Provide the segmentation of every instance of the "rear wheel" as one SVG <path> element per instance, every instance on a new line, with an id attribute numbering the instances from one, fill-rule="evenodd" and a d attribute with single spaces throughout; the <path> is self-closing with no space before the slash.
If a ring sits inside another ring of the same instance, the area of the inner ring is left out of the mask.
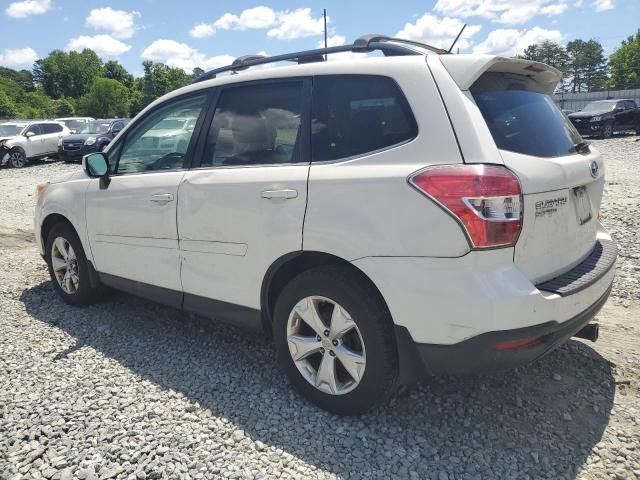
<path id="1" fill-rule="evenodd" d="M 613 133 L 612 123 L 611 125 L 610 123 L 605 125 L 604 126 L 601 131 L 601 135 L 600 135 L 603 139 L 607 139 L 612 137 Z"/>
<path id="2" fill-rule="evenodd" d="M 391 319 L 386 307 L 377 291 L 356 272 L 341 266 L 329 266 L 312 269 L 297 276 L 284 289 L 276 303 L 274 319 L 274 335 L 280 363 L 293 384 L 303 396 L 322 408 L 337 414 L 348 415 L 360 414 L 385 402 L 396 389 L 398 376 L 397 357 Z"/>
<path id="3" fill-rule="evenodd" d="M 10 165 L 14 168 L 20 168 L 24 167 L 27 162 L 25 152 L 19 148 L 15 148 L 11 151 L 9 161 Z"/>
<path id="4" fill-rule="evenodd" d="M 45 256 L 51 278 L 57 292 L 65 302 L 77 306 L 86 305 L 96 302 L 101 296 L 102 288 L 91 288 L 88 263 L 81 243 L 74 229 L 68 223 L 58 223 L 52 227 L 47 239 Z"/>

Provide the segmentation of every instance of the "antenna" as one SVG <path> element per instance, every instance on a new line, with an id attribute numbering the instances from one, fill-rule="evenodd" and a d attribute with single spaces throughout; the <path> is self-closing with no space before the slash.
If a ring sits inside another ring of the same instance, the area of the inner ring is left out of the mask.
<path id="1" fill-rule="evenodd" d="M 324 29 L 324 46 L 326 50 L 327 46 L 327 20 L 326 9 L 323 9 Z M 327 56 L 325 53 L 324 57 L 325 61 L 327 60 Z"/>
<path id="2" fill-rule="evenodd" d="M 455 45 L 458 41 L 461 35 L 465 29 L 467 25 L 466 22 L 462 27 L 460 31 L 454 40 L 452 44 L 448 50 L 448 53 L 451 53 Z"/>

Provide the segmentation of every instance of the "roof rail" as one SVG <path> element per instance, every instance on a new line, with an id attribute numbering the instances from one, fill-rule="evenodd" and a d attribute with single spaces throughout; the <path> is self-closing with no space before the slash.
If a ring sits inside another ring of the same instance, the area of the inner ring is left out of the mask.
<path id="1" fill-rule="evenodd" d="M 325 55 L 343 52 L 349 52 L 364 53 L 374 51 L 380 51 L 386 56 L 420 55 L 421 51 L 409 47 L 414 46 L 426 49 L 438 54 L 447 54 L 447 51 L 436 47 L 418 42 L 375 34 L 368 34 L 357 38 L 353 44 L 302 51 L 268 57 L 260 55 L 247 55 L 236 58 L 232 64 L 205 72 L 190 83 L 196 83 L 215 78 L 220 73 L 242 71 L 254 66 L 285 61 L 296 61 L 300 64 L 325 61 Z"/>

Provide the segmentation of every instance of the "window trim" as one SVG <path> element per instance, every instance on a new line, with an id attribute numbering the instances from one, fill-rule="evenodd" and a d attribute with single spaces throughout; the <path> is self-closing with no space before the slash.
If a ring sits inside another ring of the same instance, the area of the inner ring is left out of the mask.
<path id="1" fill-rule="evenodd" d="M 278 167 L 310 165 L 311 161 L 311 98 L 312 86 L 311 77 L 288 77 L 284 78 L 274 78 L 239 82 L 215 87 L 215 93 L 211 103 L 211 107 L 207 113 L 198 141 L 195 154 L 192 158 L 189 170 L 201 170 L 224 169 Z M 290 163 L 270 163 L 250 165 L 202 165 L 202 161 L 209 131 L 213 118 L 223 92 L 230 89 L 277 83 L 290 83 L 292 82 L 302 82 L 302 90 L 301 139 L 301 157 L 308 159 L 303 161 Z"/>
<path id="2" fill-rule="evenodd" d="M 188 169 L 195 149 L 196 139 L 199 136 L 203 121 L 210 108 L 215 87 L 211 88 L 204 88 L 171 98 L 155 106 L 149 110 L 141 117 L 135 118 L 128 123 L 124 125 L 123 130 L 126 128 L 125 134 L 119 137 L 117 141 L 112 143 L 109 151 L 117 151 L 117 157 L 113 173 L 110 173 L 110 177 L 115 177 L 124 176 L 182 171 Z M 117 173 L 117 170 L 122 152 L 122 147 L 128 138 L 130 134 L 134 130 L 147 119 L 169 104 L 178 102 L 200 96 L 205 96 L 205 102 L 196 122 L 185 156 L 182 167 L 170 169 L 144 171 L 140 172 Z M 109 131 L 111 131 L 113 124 L 111 124 Z"/>
<path id="3" fill-rule="evenodd" d="M 388 79 L 392 82 L 401 94 L 401 99 L 411 116 L 416 132 L 415 136 L 399 142 L 373 150 L 354 155 L 328 160 L 316 160 L 313 158 L 312 137 L 310 134 L 310 152 L 312 165 L 322 165 L 342 163 L 373 155 L 382 153 L 392 149 L 398 148 L 413 142 L 420 136 L 420 127 L 414 113 L 410 103 L 404 91 L 395 78 L 387 75 L 360 73 L 358 74 L 348 73 L 346 74 L 331 74 L 315 75 L 311 78 L 314 82 L 317 78 L 324 77 L 375 77 Z M 315 97 L 313 90 L 310 96 L 311 108 L 311 115 L 313 115 L 313 100 Z"/>

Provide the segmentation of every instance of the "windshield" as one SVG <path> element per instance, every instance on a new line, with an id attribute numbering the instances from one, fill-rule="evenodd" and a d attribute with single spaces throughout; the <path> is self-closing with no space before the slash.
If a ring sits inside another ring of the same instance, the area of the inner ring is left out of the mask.
<path id="1" fill-rule="evenodd" d="M 0 125 L 0 137 L 16 136 L 17 135 L 21 132 L 24 127 L 25 126 L 15 125 Z"/>
<path id="2" fill-rule="evenodd" d="M 617 104 L 616 100 L 611 102 L 593 102 L 588 104 L 584 107 L 582 111 L 591 113 L 602 112 L 607 112 L 613 110 Z"/>
<path id="3" fill-rule="evenodd" d="M 155 126 L 154 129 L 159 130 L 172 130 L 184 128 L 183 127 L 185 123 L 185 120 L 181 119 L 164 119 Z"/>
<path id="4" fill-rule="evenodd" d="M 574 151 L 574 145 L 582 141 L 578 132 L 557 107 L 549 96 L 539 93 L 526 90 L 507 90 L 475 91 L 472 87 L 472 94 L 490 130 L 498 148 L 501 149 L 539 157 L 553 157 L 566 155 Z"/>
<path id="5" fill-rule="evenodd" d="M 82 121 L 76 120 L 66 120 L 62 122 L 71 130 L 73 130 L 77 131 L 87 123 Z"/>
<path id="6" fill-rule="evenodd" d="M 83 124 L 77 128 L 77 133 L 86 134 L 100 134 L 105 133 L 108 131 L 110 124 L 101 122 L 92 122 Z"/>

